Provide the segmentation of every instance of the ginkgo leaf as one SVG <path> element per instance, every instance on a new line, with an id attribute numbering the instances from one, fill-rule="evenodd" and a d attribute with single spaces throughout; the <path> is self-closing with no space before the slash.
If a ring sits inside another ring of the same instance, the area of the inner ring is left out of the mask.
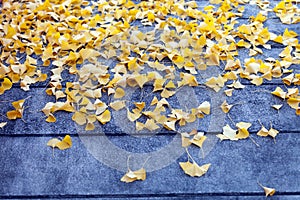
<path id="1" fill-rule="evenodd" d="M 286 92 L 283 91 L 280 87 L 276 87 L 275 91 L 271 92 L 273 95 L 280 97 L 283 99 L 287 98 L 286 97 Z"/>
<path id="2" fill-rule="evenodd" d="M 265 193 L 266 198 L 268 196 L 273 196 L 275 194 L 276 190 L 273 188 L 266 187 L 261 184 L 258 182 L 258 185 L 263 188 L 263 189 Z"/>
<path id="3" fill-rule="evenodd" d="M 208 115 L 210 114 L 210 103 L 208 101 L 204 101 L 206 102 L 201 103 L 199 107 L 198 108 L 200 111 Z"/>
<path id="4" fill-rule="evenodd" d="M 6 78 L 4 78 L 2 84 L 1 82 L 0 91 L 0 96 L 2 94 L 7 90 L 11 89 L 12 85 L 12 81 L 11 83 L 10 79 Z"/>
<path id="5" fill-rule="evenodd" d="M 12 103 L 12 104 L 15 109 L 15 110 L 8 111 L 7 114 L 8 119 L 13 120 L 17 119 L 18 118 L 22 118 L 23 116 L 23 112 L 24 110 L 23 105 L 25 101 L 25 99 L 23 99 L 13 102 Z"/>
<path id="6" fill-rule="evenodd" d="M 237 140 L 236 136 L 237 130 L 232 129 L 227 123 L 227 125 L 223 127 L 223 134 L 219 134 L 216 136 L 222 140 L 226 139 L 233 140 Z"/>
<path id="7" fill-rule="evenodd" d="M 124 182 L 128 183 L 133 182 L 137 180 L 139 180 L 144 181 L 146 178 L 146 170 L 143 168 L 140 169 L 135 171 L 131 171 L 130 168 L 126 173 L 121 179 L 122 182 Z"/>
<path id="8" fill-rule="evenodd" d="M 265 137 L 268 136 L 269 133 L 267 132 L 269 132 L 263 125 L 259 131 L 258 131 L 257 135 Z"/>
<path id="9" fill-rule="evenodd" d="M 109 110 L 105 110 L 100 116 L 96 116 L 97 120 L 103 124 L 105 124 L 111 120 L 111 112 Z"/>
<path id="10" fill-rule="evenodd" d="M 89 58 L 93 58 L 99 56 L 100 56 L 100 52 L 96 51 L 97 50 L 91 49 L 86 48 L 84 49 L 85 48 L 81 49 L 79 53 L 80 55 L 83 59 L 84 60 L 88 59 Z"/>
<path id="11" fill-rule="evenodd" d="M 179 164 L 183 171 L 188 175 L 194 177 L 198 177 L 202 176 L 207 173 L 208 170 L 211 164 L 207 164 L 200 166 L 195 162 L 191 162 L 187 161 L 188 162 L 180 162 Z"/>
<path id="12" fill-rule="evenodd" d="M 169 130 L 175 131 L 176 129 L 175 130 L 175 125 L 176 121 L 174 120 L 172 121 L 168 121 L 163 123 L 164 127 Z"/>
<path id="13" fill-rule="evenodd" d="M 155 95 L 150 104 L 151 106 L 157 104 L 159 102 L 156 96 Z"/>
<path id="14" fill-rule="evenodd" d="M 115 91 L 114 98 L 116 98 L 116 99 L 124 97 L 125 93 L 125 91 L 121 88 L 117 88 Z"/>
<path id="15" fill-rule="evenodd" d="M 160 128 L 155 122 L 153 119 L 147 119 L 145 124 L 145 128 L 151 131 L 152 131 L 156 130 Z"/>
<path id="16" fill-rule="evenodd" d="M 7 125 L 7 122 L 0 122 L 0 128 L 2 128 Z"/>
<path id="17" fill-rule="evenodd" d="M 146 104 L 144 103 L 146 102 L 134 102 L 135 107 L 136 105 L 137 111 L 138 112 L 139 112 L 143 110 Z M 133 111 L 135 112 L 134 109 Z"/>
<path id="18" fill-rule="evenodd" d="M 58 143 L 55 144 L 55 147 L 59 148 L 60 150 L 64 150 L 72 147 L 72 140 L 70 136 L 71 135 L 66 135 L 63 139 L 63 140 L 58 142 Z"/>
<path id="19" fill-rule="evenodd" d="M 225 96 L 230 96 L 228 97 L 232 96 L 233 89 L 228 89 L 223 92 L 227 95 Z"/>
<path id="20" fill-rule="evenodd" d="M 150 157 L 147 158 L 140 169 L 135 171 L 132 171 L 129 167 L 129 161 L 130 155 L 127 160 L 127 165 L 128 169 L 126 173 L 121 179 L 122 182 L 130 183 L 131 182 L 138 180 L 144 181 L 146 178 L 146 170 L 144 168 L 145 163 L 147 162 Z"/>
<path id="21" fill-rule="evenodd" d="M 227 87 L 231 87 L 232 89 L 232 87 L 236 89 L 241 89 L 245 88 L 244 84 L 243 86 L 238 80 L 233 83 L 229 85 L 227 85 Z"/>
<path id="22" fill-rule="evenodd" d="M 200 132 L 195 135 L 194 136 L 191 141 L 191 143 L 201 148 L 202 148 L 204 142 L 207 138 L 206 135 L 205 137 L 203 132 Z"/>
<path id="23" fill-rule="evenodd" d="M 238 127 L 238 132 L 236 136 L 239 139 L 245 139 L 249 137 L 249 136 L 248 128 L 253 125 L 250 123 L 242 122 L 240 122 L 236 124 L 237 129 Z"/>
<path id="24" fill-rule="evenodd" d="M 276 137 L 279 132 L 279 131 L 273 128 L 270 128 L 269 132 L 268 130 L 268 135 L 269 135 L 274 138 Z"/>
<path id="25" fill-rule="evenodd" d="M 140 119 L 140 116 L 143 115 L 139 112 L 130 112 L 129 108 L 128 110 L 127 108 L 127 118 L 132 122 L 136 121 L 139 117 Z"/>
<path id="26" fill-rule="evenodd" d="M 126 106 L 125 101 L 115 101 L 109 104 L 109 106 L 115 110 L 117 111 L 122 109 Z"/>
<path id="27" fill-rule="evenodd" d="M 81 112 L 75 112 L 72 117 L 72 120 L 76 122 L 76 123 L 80 125 L 84 125 L 86 122 L 86 114 L 85 114 Z"/>
<path id="28" fill-rule="evenodd" d="M 57 138 L 52 138 L 54 139 L 50 139 L 47 143 L 47 146 L 49 146 L 53 148 L 55 148 L 58 142 L 59 144 L 60 141 L 62 141 Z"/>
<path id="29" fill-rule="evenodd" d="M 225 99 L 224 101 L 221 105 L 221 108 L 224 113 L 228 113 L 232 107 L 234 105 L 229 105 L 226 101 Z"/>
<path id="30" fill-rule="evenodd" d="M 176 93 L 175 91 L 171 91 L 166 89 L 163 89 L 162 93 L 161 91 L 161 97 L 166 98 L 168 98 L 172 96 Z"/>
<path id="31" fill-rule="evenodd" d="M 48 146 L 52 147 L 52 154 L 54 158 L 54 148 L 58 146 L 56 146 L 57 144 L 58 143 L 62 140 L 60 140 L 56 138 L 52 138 L 54 139 L 50 139 L 47 143 L 47 147 Z"/>
<path id="32" fill-rule="evenodd" d="M 49 146 L 53 148 L 54 149 L 56 147 L 60 149 L 60 150 L 64 150 L 72 147 L 72 140 L 70 136 L 68 135 L 67 135 L 61 140 L 60 140 L 57 138 L 50 139 L 47 143 L 47 146 Z"/>
<path id="33" fill-rule="evenodd" d="M 272 105 L 272 106 L 274 109 L 278 110 L 284 105 L 282 104 L 278 104 L 276 105 Z"/>
<path id="34" fill-rule="evenodd" d="M 191 145 L 191 141 L 189 137 L 190 135 L 189 134 L 185 132 L 186 133 L 181 133 L 181 135 L 182 147 L 187 147 Z"/>

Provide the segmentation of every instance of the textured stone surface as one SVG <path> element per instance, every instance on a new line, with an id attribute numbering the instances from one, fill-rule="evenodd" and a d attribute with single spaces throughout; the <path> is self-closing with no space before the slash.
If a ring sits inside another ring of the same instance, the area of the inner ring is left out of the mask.
<path id="1" fill-rule="evenodd" d="M 189 131 L 196 128 L 200 131 L 211 132 L 222 131 L 222 127 L 227 124 L 234 126 L 229 118 L 230 116 L 236 124 L 241 121 L 253 123 L 249 130 L 256 133 L 260 128 L 259 120 L 268 128 L 272 124 L 275 129 L 284 132 L 298 132 L 300 125 L 300 121 L 294 110 L 283 100 L 270 94 L 278 85 L 267 85 L 258 87 L 247 84 L 243 90 L 235 90 L 232 97 L 226 97 L 222 92 L 216 93 L 212 90 L 199 87 L 193 89 L 189 89 L 185 92 L 193 94 L 193 98 L 187 95 L 183 92 L 178 92 L 178 95 L 168 99 L 172 108 L 193 108 L 205 101 L 209 101 L 212 105 L 211 114 L 185 127 L 178 127 L 180 131 Z M 118 111 L 112 111 L 112 121 L 103 126 L 95 122 L 96 128 L 94 131 L 85 131 L 84 126 L 80 126 L 73 122 L 71 118 L 73 114 L 62 111 L 55 113 L 57 119 L 57 123 L 47 123 L 45 120 L 45 115 L 40 111 L 48 101 L 53 101 L 53 98 L 46 95 L 42 89 L 35 89 L 26 93 L 15 87 L 0 97 L 4 100 L 17 100 L 32 96 L 25 101 L 24 122 L 20 119 L 13 121 L 8 121 L 8 124 L 0 131 L 0 135 L 3 134 L 15 135 L 22 134 L 28 135 L 35 134 L 43 135 L 52 134 L 75 134 L 79 133 L 96 134 L 110 134 L 114 135 L 119 134 L 150 134 L 146 131 L 139 132 L 135 131 L 135 123 L 131 122 L 127 119 L 126 110 Z M 222 112 L 219 106 L 223 103 L 224 99 L 230 104 L 234 105 L 227 115 Z M 153 133 L 172 133 L 162 127 Z M 278 111 L 270 106 L 283 103 L 283 107 Z M 14 108 L 12 107 L 0 107 L 1 114 Z M 133 94 L 131 100 L 135 100 L 140 99 L 140 97 Z M 150 102 L 152 98 L 147 97 L 142 100 Z M 281 88 L 285 89 L 282 85 Z"/>
<path id="2" fill-rule="evenodd" d="M 193 195 L 210 194 L 257 194 L 263 195 L 261 188 L 257 185 L 257 181 L 270 187 L 275 187 L 278 193 L 294 193 L 299 191 L 300 183 L 300 154 L 298 150 L 300 143 L 300 134 L 285 133 L 278 136 L 275 144 L 272 139 L 253 137 L 260 146 L 259 148 L 249 139 L 237 142 L 218 142 L 204 160 L 199 158 L 199 150 L 195 147 L 191 148 L 190 153 L 199 164 L 212 163 L 211 167 L 205 176 L 200 178 L 193 178 L 186 175 L 179 168 L 178 161 L 186 161 L 187 155 L 183 155 L 172 164 L 164 169 L 148 173 L 146 181 L 127 184 L 118 181 L 124 173 L 113 169 L 104 165 L 91 156 L 79 138 L 73 137 L 73 146 L 70 150 L 61 151 L 55 150 L 53 158 L 51 148 L 45 146 L 50 137 L 1 137 L 0 178 L 0 196 L 13 195 L 114 195 L 130 195 L 173 194 L 180 195 L 189 194 Z M 164 136 L 158 136 L 163 141 L 168 139 Z M 126 161 L 118 164 L 126 166 Z M 137 142 L 134 146 L 139 146 L 141 142 Z"/>

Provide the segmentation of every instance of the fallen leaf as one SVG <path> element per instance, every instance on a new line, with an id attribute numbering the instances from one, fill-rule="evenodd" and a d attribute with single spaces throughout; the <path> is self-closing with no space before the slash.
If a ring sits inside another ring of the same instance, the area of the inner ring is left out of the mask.
<path id="1" fill-rule="evenodd" d="M 12 85 L 12 81 L 11 83 L 10 79 L 6 78 L 4 78 L 2 84 L 1 82 L 0 91 L 0 96 L 2 94 L 7 90 L 11 89 Z"/>
<path id="2" fill-rule="evenodd" d="M 63 139 L 63 140 L 57 143 L 56 144 L 55 146 L 61 150 L 64 150 L 72 147 L 72 140 L 70 136 L 68 135 L 66 135 Z"/>
<path id="3" fill-rule="evenodd" d="M 25 100 L 26 99 L 22 99 L 14 102 L 12 102 L 12 104 L 15 109 L 15 110 L 8 111 L 7 114 L 8 119 L 13 120 L 17 119 L 18 118 L 22 118 L 23 116 L 24 107 L 23 107 Z"/>
<path id="4" fill-rule="evenodd" d="M 272 105 L 273 108 L 277 110 L 279 110 L 283 105 L 284 104 L 279 104 L 277 105 Z"/>
<path id="5" fill-rule="evenodd" d="M 261 184 L 258 182 L 258 185 L 262 187 L 264 190 L 266 198 L 268 196 L 273 196 L 275 193 L 277 191 L 273 188 L 266 187 Z"/>
<path id="6" fill-rule="evenodd" d="M 115 101 L 109 104 L 109 106 L 115 110 L 117 111 L 122 109 L 126 106 L 125 101 Z"/>
<path id="7" fill-rule="evenodd" d="M 234 105 L 229 105 L 226 101 L 225 99 L 224 101 L 221 105 L 221 108 L 224 113 L 228 113 L 232 107 Z"/>
<path id="8" fill-rule="evenodd" d="M 72 140 L 70 136 L 68 135 L 67 135 L 61 140 L 60 140 L 57 138 L 50 139 L 47 143 L 47 146 L 49 146 L 53 148 L 54 149 L 56 147 L 60 149 L 60 150 L 64 150 L 72 147 Z"/>
<path id="9" fill-rule="evenodd" d="M 206 173 L 207 173 L 208 170 L 211 164 L 207 164 L 200 166 L 195 162 L 191 162 L 187 161 L 188 162 L 179 162 L 179 164 L 183 171 L 188 175 L 194 177 L 198 177 L 202 176 Z"/>
<path id="10" fill-rule="evenodd" d="M 1 122 L 0 124 L 0 128 L 4 128 L 2 127 L 6 126 L 7 122 Z"/>
<path id="11" fill-rule="evenodd" d="M 122 182 L 124 182 L 128 183 L 133 182 L 137 180 L 139 180 L 144 181 L 146 178 L 146 170 L 143 168 L 140 169 L 135 171 L 131 171 L 130 168 L 126 173 L 121 179 Z"/>
<path id="12" fill-rule="evenodd" d="M 57 143 L 61 141 L 62 140 L 56 139 L 58 138 L 55 138 L 51 139 L 47 142 L 47 146 L 49 146 L 53 148 L 55 148 Z"/>

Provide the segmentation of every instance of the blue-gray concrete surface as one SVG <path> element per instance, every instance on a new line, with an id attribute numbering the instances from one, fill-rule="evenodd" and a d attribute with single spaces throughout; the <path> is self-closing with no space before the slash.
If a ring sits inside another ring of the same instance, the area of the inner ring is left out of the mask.
<path id="1" fill-rule="evenodd" d="M 1 178 L 0 193 L 2 198 L 9 195 L 25 196 L 52 195 L 129 195 L 161 195 L 168 194 L 181 195 L 188 194 L 194 196 L 211 194 L 244 195 L 263 195 L 261 188 L 257 185 L 257 181 L 261 182 L 276 188 L 279 194 L 295 194 L 299 193 L 300 167 L 300 153 L 299 149 L 300 141 L 300 134 L 286 133 L 278 135 L 276 145 L 270 138 L 260 139 L 256 135 L 252 137 L 259 143 L 260 148 L 249 140 L 234 142 L 225 141 L 217 143 L 212 151 L 204 160 L 196 159 L 197 163 L 213 163 L 206 175 L 200 178 L 192 178 L 185 175 L 176 162 L 163 169 L 148 173 L 148 178 L 142 182 L 135 182 L 131 184 L 125 184 L 119 181 L 123 173 L 109 168 L 98 161 L 87 152 L 79 137 L 73 137 L 73 147 L 67 151 L 54 151 L 56 156 L 52 157 L 52 149 L 44 147 L 50 137 L 2 137 L 0 141 L 1 147 L 0 152 L 2 156 L 0 164 L 1 169 L 0 174 Z M 196 148 L 191 148 L 190 154 L 197 155 L 200 151 Z M 186 161 L 186 155 L 181 157 L 176 161 Z M 166 140 L 165 136 L 158 136 L 162 140 Z M 141 142 L 137 142 L 134 146 L 139 146 Z M 129 140 L 123 139 L 124 143 Z"/>

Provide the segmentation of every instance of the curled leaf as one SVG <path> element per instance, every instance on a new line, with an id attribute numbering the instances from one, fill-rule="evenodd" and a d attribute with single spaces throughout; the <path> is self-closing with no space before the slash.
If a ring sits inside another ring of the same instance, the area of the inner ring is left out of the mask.
<path id="1" fill-rule="evenodd" d="M 131 171 L 130 168 L 126 173 L 121 179 L 122 182 L 124 182 L 128 183 L 133 182 L 137 180 L 139 180 L 144 181 L 146 178 L 146 170 L 143 168 L 140 169 L 135 171 Z"/>
<path id="2" fill-rule="evenodd" d="M 191 162 L 187 161 L 188 162 L 180 162 L 179 164 L 183 171 L 188 175 L 194 177 L 198 177 L 202 176 L 206 173 L 207 173 L 208 170 L 211 164 L 207 164 L 200 166 L 195 162 Z"/>

